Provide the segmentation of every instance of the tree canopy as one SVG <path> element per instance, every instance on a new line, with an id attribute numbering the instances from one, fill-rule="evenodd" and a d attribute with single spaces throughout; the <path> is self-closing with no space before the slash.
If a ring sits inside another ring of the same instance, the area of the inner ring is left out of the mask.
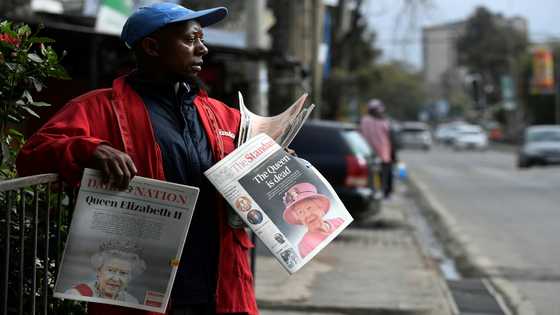
<path id="1" fill-rule="evenodd" d="M 375 72 L 363 73 L 364 80 L 360 80 L 362 84 L 360 88 L 364 97 L 364 104 L 368 99 L 375 98 L 380 99 L 385 103 L 388 114 L 393 117 L 402 120 L 417 120 L 419 109 L 423 106 L 427 98 L 420 73 L 415 71 L 401 61 L 377 65 Z"/>
<path id="2" fill-rule="evenodd" d="M 522 25 L 519 25 L 520 19 L 506 19 L 502 15 L 493 13 L 484 7 L 478 7 L 472 16 L 467 20 L 464 33 L 457 40 L 458 59 L 459 64 L 466 67 L 471 74 L 475 73 L 481 76 L 485 85 L 495 89 L 493 94 L 490 90 L 490 102 L 495 101 L 499 95 L 498 86 L 501 76 L 505 74 L 512 74 L 512 68 L 516 60 L 526 51 L 528 43 L 527 34 Z"/>
<path id="3" fill-rule="evenodd" d="M 402 63 L 379 63 L 382 52 L 376 42 L 378 34 L 368 26 L 367 19 L 361 8 L 368 2 L 361 0 L 354 1 L 356 6 L 352 12 L 349 29 L 342 34 L 343 15 L 349 0 L 340 0 L 332 12 L 333 22 L 330 53 L 331 63 L 331 71 L 324 83 L 324 95 L 323 99 L 326 105 L 321 112 L 323 118 L 354 120 L 360 116 L 359 107 L 371 98 L 379 98 L 388 104 L 388 111 L 394 118 L 411 119 L 416 119 L 420 106 L 426 101 L 426 96 L 420 76 L 414 69 Z M 402 8 L 397 23 L 414 24 L 415 18 L 423 9 L 431 6 L 432 0 L 402 0 L 398 2 Z"/>
<path id="4" fill-rule="evenodd" d="M 330 59 L 331 57 L 331 72 L 328 78 L 324 82 L 324 102 L 328 105 L 323 109 L 322 114 L 323 118 L 331 119 L 335 119 L 345 111 L 344 105 L 355 101 L 357 93 L 356 87 L 358 76 L 356 72 L 361 69 L 372 69 L 376 60 L 380 56 L 380 51 L 375 47 L 376 33 L 368 29 L 367 22 L 361 8 L 363 3 L 361 0 L 356 1 L 356 7 L 352 12 L 350 26 L 347 31 L 342 32 L 343 17 L 348 5 L 347 1 L 341 0 L 331 13 L 333 17 L 333 32 L 331 36 Z"/>

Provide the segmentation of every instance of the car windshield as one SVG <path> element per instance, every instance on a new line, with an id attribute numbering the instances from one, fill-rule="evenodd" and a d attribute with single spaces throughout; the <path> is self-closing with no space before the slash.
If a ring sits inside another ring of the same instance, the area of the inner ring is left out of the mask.
<path id="1" fill-rule="evenodd" d="M 352 151 L 357 154 L 365 156 L 375 155 L 373 151 L 360 133 L 354 130 L 348 130 L 343 133 L 344 138 L 347 139 Z"/>
<path id="2" fill-rule="evenodd" d="M 539 142 L 552 141 L 556 142 L 560 141 L 560 130 L 541 130 L 537 131 L 531 131 L 528 133 L 527 140 L 529 142 Z"/>
<path id="3" fill-rule="evenodd" d="M 457 127 L 456 132 L 460 133 L 461 134 L 478 134 L 482 133 L 482 129 L 480 127 L 476 126 L 463 126 L 461 127 Z"/>

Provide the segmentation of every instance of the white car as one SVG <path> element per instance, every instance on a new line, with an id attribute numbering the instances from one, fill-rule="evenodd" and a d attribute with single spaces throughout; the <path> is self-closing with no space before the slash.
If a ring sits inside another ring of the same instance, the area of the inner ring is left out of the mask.
<path id="1" fill-rule="evenodd" d="M 455 122 L 440 124 L 437 128 L 435 132 L 434 136 L 437 142 L 445 145 L 449 145 L 453 144 L 453 142 L 458 130 L 462 126 L 467 125 L 467 123 L 460 121 Z"/>
<path id="2" fill-rule="evenodd" d="M 453 141 L 453 148 L 457 150 L 470 149 L 474 149 L 483 150 L 487 149 L 488 145 L 488 137 L 486 133 L 480 126 L 474 125 L 463 125 L 457 127 L 455 135 Z"/>

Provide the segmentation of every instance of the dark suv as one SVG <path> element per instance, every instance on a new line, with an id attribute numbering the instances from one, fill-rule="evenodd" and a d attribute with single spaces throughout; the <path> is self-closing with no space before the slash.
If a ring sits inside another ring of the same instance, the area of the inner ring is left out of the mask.
<path id="1" fill-rule="evenodd" d="M 333 187 L 342 201 L 356 220 L 377 214 L 381 209 L 380 170 L 378 158 L 362 136 L 357 130 L 355 125 L 331 121 L 307 121 L 289 147 L 295 150 L 297 155 L 313 164 Z"/>

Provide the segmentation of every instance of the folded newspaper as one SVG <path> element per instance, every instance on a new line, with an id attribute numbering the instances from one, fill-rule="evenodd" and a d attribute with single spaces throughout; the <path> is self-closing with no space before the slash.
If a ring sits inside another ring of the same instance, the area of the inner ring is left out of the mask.
<path id="1" fill-rule="evenodd" d="M 293 274 L 309 261 L 351 223 L 353 219 L 327 180 L 311 165 L 306 161 L 290 155 L 270 137 L 262 132 L 246 142 L 204 173 L 245 222 L 263 242 L 286 270 Z"/>
<path id="2" fill-rule="evenodd" d="M 167 305 L 192 216 L 200 188 L 182 185 L 136 176 L 132 180 L 128 188 L 123 191 L 104 183 L 98 170 L 85 169 L 70 228 L 69 234 L 54 291 L 54 297 L 116 305 L 163 313 Z"/>
<path id="3" fill-rule="evenodd" d="M 244 143 L 249 139 L 260 133 L 265 133 L 278 143 L 281 147 L 286 148 L 296 135 L 314 107 L 314 104 L 308 105 L 304 105 L 308 94 L 303 94 L 296 102 L 283 112 L 275 116 L 267 117 L 258 115 L 253 113 L 246 107 L 241 93 L 238 94 L 241 119 L 240 128 L 238 138 L 238 146 Z"/>

